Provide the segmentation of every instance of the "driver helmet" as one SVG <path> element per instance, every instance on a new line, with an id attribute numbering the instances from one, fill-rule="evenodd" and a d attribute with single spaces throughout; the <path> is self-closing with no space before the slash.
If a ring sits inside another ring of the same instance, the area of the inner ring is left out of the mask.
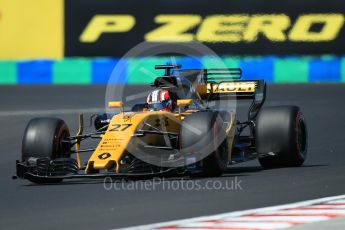
<path id="1" fill-rule="evenodd" d="M 151 92 L 147 97 L 147 102 L 149 109 L 156 111 L 163 111 L 172 112 L 173 108 L 173 104 L 168 90 L 160 89 L 159 89 Z"/>

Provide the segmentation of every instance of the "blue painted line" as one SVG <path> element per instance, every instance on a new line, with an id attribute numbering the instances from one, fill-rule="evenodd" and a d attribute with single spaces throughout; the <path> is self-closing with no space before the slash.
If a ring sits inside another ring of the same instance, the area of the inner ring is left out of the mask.
<path id="1" fill-rule="evenodd" d="M 17 64 L 17 78 L 18 84 L 51 84 L 52 82 L 52 69 L 53 61 L 49 60 L 41 60 L 37 61 L 19 61 Z"/>
<path id="2" fill-rule="evenodd" d="M 309 63 L 309 79 L 308 77 L 309 82 L 340 82 L 341 80 L 341 66 L 340 59 L 338 58 L 337 59 L 323 60 L 324 59 L 311 60 Z"/>
<path id="3" fill-rule="evenodd" d="M 184 58 L 179 58 L 177 61 L 179 62 L 176 64 L 181 64 L 183 69 L 190 69 L 203 68 L 202 65 L 202 59 L 197 57 L 182 57 Z"/>
<path id="4" fill-rule="evenodd" d="M 274 62 L 275 58 L 268 56 L 269 57 L 255 58 L 245 58 L 240 61 L 240 67 L 242 68 L 243 72 L 243 78 L 244 80 L 248 80 L 263 79 L 268 82 L 273 82 L 274 80 Z"/>
<path id="5" fill-rule="evenodd" d="M 127 69 L 128 64 L 128 60 L 126 59 L 114 59 L 112 60 L 116 63 L 115 64 L 111 72 L 110 71 L 110 76 L 106 83 L 113 84 L 126 84 L 128 81 L 129 77 L 127 73 L 128 67 Z M 108 72 L 109 70 L 111 68 L 108 68 Z"/>
<path id="6" fill-rule="evenodd" d="M 128 78 L 136 76 L 129 76 L 129 62 L 127 59 L 113 58 L 90 58 L 88 64 L 91 63 L 90 73 L 91 77 L 89 84 L 105 84 L 109 83 L 118 84 L 126 84 L 130 82 Z M 20 60 L 8 62 L 13 66 L 12 69 L 16 66 L 16 78 L 14 84 L 54 84 L 53 79 L 53 66 L 56 60 L 27 60 L 23 61 Z M 342 61 L 345 56 L 336 56 L 308 57 L 308 72 L 303 72 L 302 75 L 309 78 L 304 80 L 307 82 L 342 82 L 344 73 Z M 277 74 L 274 70 L 274 62 L 279 61 L 280 64 L 285 64 L 281 61 L 288 60 L 288 56 L 281 59 L 279 56 L 270 56 L 248 57 L 237 57 L 239 61 L 239 65 L 243 70 L 243 79 L 264 79 L 268 82 L 275 82 L 274 75 Z M 182 65 L 182 68 L 204 68 L 205 59 L 211 67 L 216 66 L 217 63 L 214 63 L 206 57 L 175 57 L 177 63 Z M 304 56 L 290 56 L 298 60 L 306 60 Z M 161 60 L 165 60 L 163 56 Z M 170 60 L 171 58 L 165 57 Z M 116 71 L 114 73 L 114 67 Z M 279 71 L 284 71 L 284 69 Z"/>

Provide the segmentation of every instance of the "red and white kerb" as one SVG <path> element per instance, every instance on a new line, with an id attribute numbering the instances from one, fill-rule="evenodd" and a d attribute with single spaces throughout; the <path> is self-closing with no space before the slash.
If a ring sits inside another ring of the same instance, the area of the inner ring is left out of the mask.
<path id="1" fill-rule="evenodd" d="M 319 221 L 326 221 L 338 217 L 345 217 L 345 195 L 323 198 L 319 199 L 278 206 L 227 213 L 217 215 L 194 218 L 140 226 L 129 228 L 128 229 L 165 229 L 203 230 L 207 229 L 232 230 L 263 230 L 280 229 L 292 227 L 298 225 L 306 224 Z"/>

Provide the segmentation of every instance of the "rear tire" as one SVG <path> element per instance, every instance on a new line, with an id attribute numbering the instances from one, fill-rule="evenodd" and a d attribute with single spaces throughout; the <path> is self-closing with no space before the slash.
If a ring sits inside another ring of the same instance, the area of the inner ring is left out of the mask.
<path id="1" fill-rule="evenodd" d="M 183 121 L 180 132 L 180 138 L 181 152 L 185 154 L 190 154 L 194 155 L 201 165 L 203 171 L 206 176 L 219 176 L 227 169 L 227 153 L 228 155 L 227 146 L 226 133 L 224 129 L 223 121 L 218 112 L 210 111 L 202 111 L 190 115 Z"/>
<path id="2" fill-rule="evenodd" d="M 58 158 L 70 158 L 70 146 L 69 142 L 61 142 L 65 139 L 70 136 L 69 130 L 67 126 L 63 120 L 55 118 L 36 118 L 31 120 L 30 121 L 25 130 L 22 143 L 22 161 L 29 162 L 29 159 L 33 159 L 33 162 L 40 158 L 45 158 L 51 160 Z M 32 182 L 39 183 L 50 183 L 61 182 L 63 179 L 44 179 Z"/>
<path id="3" fill-rule="evenodd" d="M 259 161 L 262 167 L 266 168 L 289 167 L 297 167 L 303 164 L 307 155 L 307 129 L 303 115 L 298 106 L 278 106 L 276 107 L 271 107 L 263 108 L 258 115 L 255 130 L 257 151 L 259 155 Z"/>

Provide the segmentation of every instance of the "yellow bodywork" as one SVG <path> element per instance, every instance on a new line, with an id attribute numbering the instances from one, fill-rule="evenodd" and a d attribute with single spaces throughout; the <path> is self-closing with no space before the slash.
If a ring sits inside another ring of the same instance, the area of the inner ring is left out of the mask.
<path id="1" fill-rule="evenodd" d="M 133 134 L 134 134 L 141 130 L 154 130 L 153 126 L 161 130 L 169 132 L 174 132 L 178 133 L 180 129 L 180 122 L 183 118 L 183 114 L 177 115 L 172 113 L 161 111 L 145 111 L 143 112 L 135 112 L 121 113 L 113 116 L 107 129 L 96 149 L 89 160 L 86 168 L 86 172 L 89 173 L 95 170 L 106 169 L 110 170 L 113 166 L 116 172 L 119 172 L 120 168 L 120 164 L 119 163 L 123 155 L 130 146 L 135 146 L 138 141 L 138 138 L 133 138 Z M 142 143 L 146 143 L 149 145 L 164 145 L 164 139 L 161 135 L 153 134 L 148 134 L 139 138 Z"/>
<path id="2" fill-rule="evenodd" d="M 100 142 L 87 163 L 86 169 L 86 173 L 93 173 L 103 169 L 119 173 L 121 170 L 121 166 L 120 162 L 124 155 L 140 144 L 151 146 L 166 146 L 166 140 L 163 135 L 149 133 L 144 135 L 136 135 L 143 130 L 154 131 L 160 130 L 166 132 L 179 133 L 183 119 L 195 112 L 199 110 L 187 110 L 183 112 L 173 113 L 162 111 L 149 111 L 145 110 L 141 112 L 122 112 L 112 117 L 108 127 Z M 235 113 L 230 113 L 229 121 L 224 121 L 226 125 L 225 129 L 227 134 L 228 146 L 232 146 L 235 133 Z M 231 147 L 228 151 L 228 160 L 231 160 Z"/>

